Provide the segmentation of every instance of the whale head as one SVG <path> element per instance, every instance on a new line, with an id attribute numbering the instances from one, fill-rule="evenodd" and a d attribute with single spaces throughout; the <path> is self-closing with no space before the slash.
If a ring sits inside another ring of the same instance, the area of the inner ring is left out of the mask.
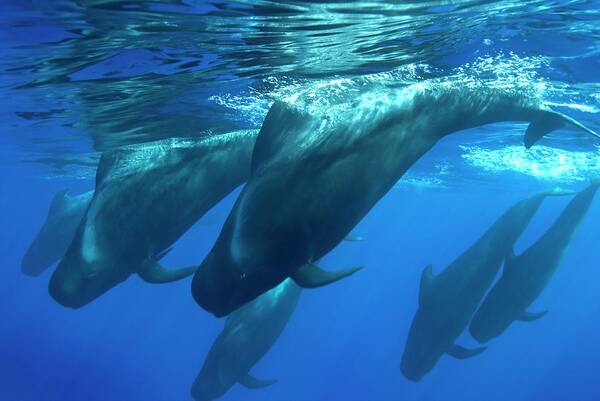
<path id="1" fill-rule="evenodd" d="M 96 259 L 92 261 L 88 261 L 79 254 L 79 252 L 69 249 L 63 259 L 58 265 L 51 277 L 48 289 L 51 296 L 59 303 L 64 306 L 77 309 L 88 304 L 113 287 L 127 278 L 130 273 L 121 266 L 104 259 Z"/>
<path id="2" fill-rule="evenodd" d="M 229 388 L 235 384 L 235 379 L 230 380 L 229 385 L 224 385 L 218 376 L 218 370 L 211 370 L 205 365 L 194 381 L 191 390 L 192 397 L 197 401 L 210 401 L 218 398 L 225 394 Z"/>
<path id="3" fill-rule="evenodd" d="M 192 294 L 197 303 L 203 308 L 218 317 L 225 316 L 274 287 L 287 277 L 276 275 L 277 271 L 270 271 L 270 269 L 260 269 L 244 270 L 243 266 L 234 262 L 229 258 L 220 256 L 218 252 L 212 251 L 204 260 L 194 276 L 192 283 Z"/>
<path id="4" fill-rule="evenodd" d="M 433 369 L 443 353 L 441 347 L 438 343 L 435 330 L 431 330 L 426 326 L 424 317 L 418 311 L 410 331 L 402 358 L 400 368 L 403 375 L 410 380 L 416 382 L 420 381 L 427 373 Z"/>

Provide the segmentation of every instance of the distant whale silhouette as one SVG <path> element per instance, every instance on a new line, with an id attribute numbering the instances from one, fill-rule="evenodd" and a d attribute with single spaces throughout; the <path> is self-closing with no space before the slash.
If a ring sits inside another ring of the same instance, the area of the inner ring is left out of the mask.
<path id="1" fill-rule="evenodd" d="M 419 296 L 419 306 L 412 323 L 401 362 L 401 371 L 409 380 L 418 381 L 433 368 L 442 356 L 446 353 L 456 358 L 462 359 L 477 355 L 486 348 L 468 349 L 454 343 L 465 329 L 501 266 L 504 257 L 526 228 L 548 193 L 542 193 L 518 202 L 504 213 L 475 243 L 448 266 L 443 272 L 434 276 L 432 272 L 432 266 L 428 265 L 422 273 Z"/>
<path id="2" fill-rule="evenodd" d="M 59 260 L 65 253 L 74 236 L 78 226 L 88 206 L 93 194 L 93 191 L 74 196 L 69 196 L 66 189 L 55 194 L 51 203 L 46 220 L 27 250 L 22 260 L 21 269 L 24 274 L 31 276 L 38 276 L 49 267 L 53 263 Z"/>
<path id="3" fill-rule="evenodd" d="M 174 270 L 162 268 L 157 261 L 177 239 L 207 211 L 248 178 L 250 171 L 251 154 L 258 130 L 236 132 L 202 139 L 169 139 L 121 148 L 103 154 L 97 172 L 95 193 L 71 244 L 50 280 L 49 292 L 56 301 L 65 306 L 77 308 L 90 302 L 134 273 L 149 283 L 166 283 L 183 278 L 195 272 L 195 267 Z"/>
<path id="4" fill-rule="evenodd" d="M 207 356 L 203 366 L 194 383 L 191 392 L 193 397 L 198 401 L 208 401 L 219 397 L 226 393 L 235 383 L 239 383 L 248 388 L 255 389 L 272 385 L 276 380 L 259 380 L 251 376 L 248 372 L 268 351 L 282 332 L 294 311 L 302 290 L 290 280 L 286 280 L 276 287 L 267 292 L 228 316 L 223 330 L 213 344 Z"/>
<path id="5" fill-rule="evenodd" d="M 252 163 L 252 174 L 229 216 L 216 243 L 194 276 L 192 294 L 199 305 L 217 316 L 224 316 L 291 276 L 301 287 L 316 287 L 330 283 L 355 272 L 354 268 L 335 273 L 324 272 L 313 264 L 337 245 L 416 161 L 446 135 L 461 130 L 499 121 L 530 121 L 525 137 L 525 145 L 529 147 L 545 134 L 568 122 L 592 134 L 597 135 L 574 120 L 543 107 L 540 99 L 512 89 L 498 88 L 485 85 L 441 82 L 424 82 L 400 89 L 362 93 L 354 102 L 309 111 L 290 103 L 276 102 L 269 110 L 256 142 Z"/>
<path id="6" fill-rule="evenodd" d="M 477 311 L 472 321 L 469 329 L 472 336 L 481 343 L 486 342 L 502 334 L 515 320 L 528 321 L 536 320 L 544 316 L 546 312 L 529 313 L 527 309 L 544 290 L 557 268 L 574 232 L 586 214 L 599 187 L 600 181 L 595 181 L 586 189 L 576 195 L 549 229 L 538 240 L 519 256 L 515 256 L 512 247 L 505 260 L 503 274 L 486 297 Z"/>

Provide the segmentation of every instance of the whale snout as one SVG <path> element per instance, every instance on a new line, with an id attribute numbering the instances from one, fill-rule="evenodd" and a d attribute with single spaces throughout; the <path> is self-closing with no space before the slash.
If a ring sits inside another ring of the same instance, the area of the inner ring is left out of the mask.
<path id="1" fill-rule="evenodd" d="M 409 359 L 410 358 L 403 357 L 401 362 L 400 369 L 401 373 L 409 380 L 415 382 L 419 382 L 425 375 L 430 369 L 425 368 L 421 366 L 417 361 Z"/>
<path id="2" fill-rule="evenodd" d="M 237 269 L 224 262 L 218 260 L 213 254 L 209 254 L 195 274 L 192 283 L 192 294 L 197 303 L 204 309 L 218 317 L 224 317 L 258 296 L 265 291 L 262 286 L 258 283 L 250 276 L 243 273 L 239 273 Z"/>
<path id="3" fill-rule="evenodd" d="M 79 308 L 88 304 L 119 283 L 125 280 L 130 274 L 123 266 L 114 265 L 110 264 L 88 263 L 78 258 L 67 258 L 61 261 L 50 279 L 48 290 L 52 298 L 62 305 L 71 308 Z"/>
<path id="4" fill-rule="evenodd" d="M 469 327 L 469 332 L 472 337 L 478 342 L 482 344 L 488 342 L 498 335 L 501 330 L 499 327 L 495 327 L 494 321 L 486 318 L 481 315 L 476 315 L 472 321 Z"/>
<path id="5" fill-rule="evenodd" d="M 50 280 L 48 289 L 50 295 L 55 301 L 64 306 L 76 309 L 85 305 L 91 301 L 82 295 L 85 293 L 82 291 L 83 285 L 81 278 L 73 275 L 71 277 L 67 277 L 63 274 L 62 274 L 57 270 L 52 276 Z"/>
<path id="6" fill-rule="evenodd" d="M 218 317 L 224 317 L 236 309 L 241 305 L 235 294 L 235 290 L 236 286 L 233 280 L 221 276 L 211 271 L 212 269 L 203 263 L 194 276 L 192 283 L 192 294 L 195 300 L 202 308 Z"/>

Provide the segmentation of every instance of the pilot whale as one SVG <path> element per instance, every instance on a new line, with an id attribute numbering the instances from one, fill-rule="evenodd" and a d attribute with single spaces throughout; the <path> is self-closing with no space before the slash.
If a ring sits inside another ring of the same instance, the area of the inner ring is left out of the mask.
<path id="1" fill-rule="evenodd" d="M 524 121 L 530 123 L 525 134 L 525 145 L 529 147 L 545 134 L 568 123 L 597 136 L 594 132 L 568 117 L 545 108 L 538 97 L 510 88 L 499 88 L 481 83 L 443 82 L 431 81 L 400 88 L 365 92 L 353 101 L 325 108 L 308 108 L 296 103 L 277 101 L 270 108 L 257 139 L 253 155 L 251 176 L 235 204 L 215 244 L 196 272 L 192 284 L 192 294 L 199 305 L 217 316 L 224 316 L 291 276 L 301 287 L 316 287 L 330 283 L 355 272 L 357 267 L 334 273 L 327 273 L 313 264 L 336 246 L 416 161 L 446 135 L 458 131 L 500 121 Z"/>
<path id="2" fill-rule="evenodd" d="M 24 274 L 31 276 L 38 276 L 51 265 L 62 257 L 65 253 L 74 236 L 78 226 L 88 206 L 94 192 L 92 191 L 73 196 L 68 196 L 68 190 L 63 190 L 56 193 L 50 205 L 46 220 L 37 235 L 28 248 L 22 260 L 21 269 Z"/>
<path id="3" fill-rule="evenodd" d="M 526 310 L 543 291 L 549 282 L 557 268 L 564 253 L 576 229 L 586 214 L 600 185 L 600 181 L 594 181 L 589 187 L 576 195 L 549 229 L 532 245 L 519 256 L 515 256 L 511 246 L 504 264 L 503 275 L 490 291 L 475 314 L 469 328 L 472 337 L 482 344 L 503 333 L 515 320 L 528 321 L 536 320 L 544 316 L 546 312 L 530 312 Z"/>
<path id="4" fill-rule="evenodd" d="M 475 243 L 448 266 L 442 273 L 433 276 L 431 264 L 427 266 L 422 273 L 419 295 L 419 306 L 412 323 L 401 362 L 401 373 L 410 380 L 418 381 L 431 370 L 445 353 L 459 359 L 463 359 L 479 354 L 485 348 L 468 349 L 454 343 L 468 325 L 479 304 L 496 276 L 507 250 L 511 248 L 526 228 L 545 197 L 552 193 L 541 193 L 518 202 L 505 212 Z"/>
<path id="5" fill-rule="evenodd" d="M 134 273 L 149 283 L 166 283 L 186 277 L 195 271 L 195 267 L 176 269 L 165 269 L 157 262 L 172 244 L 206 212 L 248 178 L 250 171 L 252 151 L 258 130 L 245 130 L 201 139 L 168 139 L 120 148 L 103 154 L 97 170 L 95 192 L 89 206 L 65 255 L 52 276 L 49 285 L 49 292 L 56 301 L 67 307 L 77 308 L 87 304 Z"/>
<path id="6" fill-rule="evenodd" d="M 206 358 L 203 366 L 193 384 L 191 392 L 193 397 L 198 401 L 209 401 L 224 395 L 234 384 L 239 383 L 248 388 L 253 389 L 265 387 L 275 383 L 275 380 L 260 380 L 251 376 L 248 372 L 269 350 L 286 326 L 295 309 L 302 290 L 289 279 L 229 315 L 227 319 L 223 330 L 213 344 Z"/>

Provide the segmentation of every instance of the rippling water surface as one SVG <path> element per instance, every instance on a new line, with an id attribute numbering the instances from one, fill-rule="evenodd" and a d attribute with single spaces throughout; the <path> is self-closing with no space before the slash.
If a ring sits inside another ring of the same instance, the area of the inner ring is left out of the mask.
<path id="1" fill-rule="evenodd" d="M 6 1 L 2 3 L 0 77 L 4 126 L 3 147 L 6 159 L 47 164 L 49 175 L 92 176 L 98 151 L 121 145 L 168 137 L 182 137 L 224 133 L 233 129 L 259 127 L 270 104 L 277 99 L 294 97 L 317 107 L 328 107 L 369 89 L 397 87 L 428 80 L 484 80 L 495 86 L 513 85 L 516 90 L 537 90 L 547 105 L 570 115 L 599 130 L 600 4 L 596 1 L 462 1 L 404 2 L 220 1 Z M 543 141 L 544 150 L 525 152 L 518 147 L 524 125 L 503 125 L 501 130 L 494 127 L 448 139 L 437 147 L 438 157 L 426 157 L 400 185 L 446 186 L 463 184 L 489 174 L 513 172 L 525 178 L 570 183 L 598 173 L 597 142 L 576 132 L 562 131 Z"/>

